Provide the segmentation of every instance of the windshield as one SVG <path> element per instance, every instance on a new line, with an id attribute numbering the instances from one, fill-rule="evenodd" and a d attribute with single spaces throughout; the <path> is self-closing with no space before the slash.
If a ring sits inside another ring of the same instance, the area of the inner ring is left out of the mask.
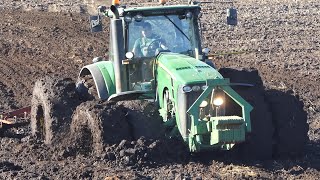
<path id="1" fill-rule="evenodd" d="M 128 51 L 134 52 L 135 57 L 152 57 L 156 55 L 159 51 L 167 51 L 184 54 L 192 56 L 195 48 L 194 27 L 193 28 L 192 18 L 186 18 L 185 16 L 177 15 L 162 15 L 160 16 L 148 16 L 143 18 L 142 21 L 138 22 L 134 20 L 128 25 Z"/>

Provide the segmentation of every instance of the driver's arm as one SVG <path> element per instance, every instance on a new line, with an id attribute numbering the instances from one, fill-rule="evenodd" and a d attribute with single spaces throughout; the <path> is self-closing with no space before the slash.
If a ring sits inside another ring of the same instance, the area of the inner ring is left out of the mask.
<path id="1" fill-rule="evenodd" d="M 159 48 L 163 49 L 164 50 L 168 50 L 168 47 L 166 42 L 161 36 L 153 34 L 153 38 L 158 42 L 159 42 Z"/>
<path id="2" fill-rule="evenodd" d="M 164 50 L 168 50 L 168 47 L 164 39 L 160 39 L 160 48 L 162 48 Z"/>

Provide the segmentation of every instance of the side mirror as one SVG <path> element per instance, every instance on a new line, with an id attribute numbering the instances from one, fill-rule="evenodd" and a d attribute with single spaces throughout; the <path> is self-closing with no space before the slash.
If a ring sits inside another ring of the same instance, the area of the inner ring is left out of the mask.
<path id="1" fill-rule="evenodd" d="M 203 48 L 202 51 L 202 52 L 204 55 L 208 55 L 211 50 L 212 49 L 205 47 L 207 48 Z"/>
<path id="2" fill-rule="evenodd" d="M 103 61 L 103 57 L 96 57 L 94 58 L 93 58 L 92 62 L 95 63 L 101 61 Z"/>
<path id="3" fill-rule="evenodd" d="M 101 19 L 102 18 L 98 15 L 99 16 L 90 16 L 89 20 L 90 22 L 90 28 L 91 32 L 99 32 L 103 31 Z"/>
<path id="4" fill-rule="evenodd" d="M 233 8 L 231 8 L 227 10 L 227 24 L 229 25 L 236 26 L 237 24 L 237 10 Z"/>
<path id="5" fill-rule="evenodd" d="M 209 51 L 210 53 L 211 49 L 206 47 L 207 48 L 203 48 L 202 51 L 203 55 L 202 53 L 202 59 L 201 57 L 202 61 L 204 61 L 208 59 Z"/>

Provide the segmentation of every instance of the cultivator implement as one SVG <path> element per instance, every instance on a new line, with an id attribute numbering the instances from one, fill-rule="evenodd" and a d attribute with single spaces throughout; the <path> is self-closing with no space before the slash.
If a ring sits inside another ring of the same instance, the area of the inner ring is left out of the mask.
<path id="1" fill-rule="evenodd" d="M 13 111 L 12 111 L 5 113 L 1 113 L 0 116 L 0 128 L 2 128 L 4 124 L 9 125 L 15 125 L 27 122 L 30 118 L 31 106 L 27 107 L 26 107 Z"/>

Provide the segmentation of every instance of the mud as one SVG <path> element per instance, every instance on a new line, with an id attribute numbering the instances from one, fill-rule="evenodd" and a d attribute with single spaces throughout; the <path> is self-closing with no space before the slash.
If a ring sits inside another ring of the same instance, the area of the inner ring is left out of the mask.
<path id="1" fill-rule="evenodd" d="M 63 78 L 46 76 L 46 77 L 39 79 L 35 84 L 33 90 L 33 94 L 31 102 L 31 113 L 30 111 L 31 120 L 30 124 L 31 128 L 31 135 L 49 145 L 54 145 L 59 144 L 61 140 L 65 138 L 65 132 L 70 129 L 71 117 L 75 109 L 81 102 L 80 98 L 75 90 L 75 83 L 69 78 Z"/>
<path id="2" fill-rule="evenodd" d="M 276 104 L 271 111 L 278 111 L 279 119 L 283 118 L 284 114 L 290 123 L 283 123 L 282 129 L 293 128 L 293 133 L 279 135 L 281 141 L 285 139 L 298 142 L 305 141 L 305 137 L 294 133 L 308 130 L 308 142 L 303 155 L 297 158 L 283 157 L 265 161 L 245 160 L 236 160 L 224 153 L 219 152 L 188 156 L 182 146 L 175 140 L 151 140 L 142 138 L 122 140 L 112 145 L 104 145 L 102 156 L 79 154 L 69 146 L 53 148 L 35 140 L 30 135 L 31 131 L 29 126 L 14 127 L 3 130 L 0 140 L 0 179 L 102 179 L 109 177 L 124 179 L 289 179 L 318 179 L 320 175 L 320 143 L 319 120 L 320 116 L 319 65 L 319 29 L 320 19 L 318 15 L 320 4 L 314 0 L 293 1 L 289 0 L 281 1 L 272 0 L 258 1 L 246 0 L 233 3 L 238 10 L 239 25 L 233 29 L 225 25 L 226 8 L 231 4 L 216 0 L 214 4 L 204 4 L 202 22 L 204 46 L 210 47 L 215 55 L 213 61 L 218 68 L 231 67 L 236 69 L 247 68 L 257 69 L 267 90 L 266 96 L 270 103 Z M 0 112 L 30 105 L 32 92 L 36 80 L 47 75 L 59 74 L 60 77 L 69 77 L 75 80 L 81 67 L 89 63 L 96 56 L 104 56 L 108 48 L 108 31 L 106 26 L 104 32 L 92 34 L 89 32 L 87 11 L 93 2 L 75 1 L 16 1 L 6 0 L 0 2 L 0 43 Z M 280 98 L 290 103 L 278 103 Z M 284 144 L 281 149 L 286 152 Z M 291 149 L 300 148 L 294 145 Z M 302 105 L 305 112 L 301 111 Z"/>

